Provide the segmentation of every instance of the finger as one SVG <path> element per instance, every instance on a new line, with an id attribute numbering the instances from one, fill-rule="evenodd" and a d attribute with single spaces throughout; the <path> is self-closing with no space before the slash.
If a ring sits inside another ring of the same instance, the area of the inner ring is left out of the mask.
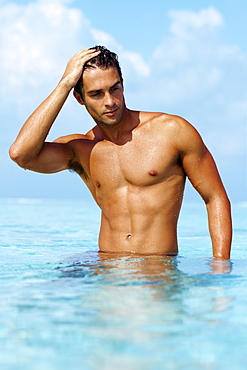
<path id="1" fill-rule="evenodd" d="M 83 56 L 92 55 L 96 55 L 100 53 L 101 52 L 100 50 L 92 49 L 82 49 L 76 54 Z"/>

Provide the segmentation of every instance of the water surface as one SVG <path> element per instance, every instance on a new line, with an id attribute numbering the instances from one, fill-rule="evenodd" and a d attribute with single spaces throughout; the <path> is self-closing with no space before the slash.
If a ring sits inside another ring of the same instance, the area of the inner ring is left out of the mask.
<path id="1" fill-rule="evenodd" d="M 179 227 L 180 254 L 176 257 L 121 257 L 111 258 L 98 253 L 97 240 L 99 221 L 99 211 L 92 204 L 84 201 L 28 200 L 0 200 L 1 235 L 0 240 L 0 290 L 1 294 L 0 317 L 0 368 L 5 370 L 122 369 L 171 369 L 192 370 L 196 369 L 235 370 L 246 369 L 247 328 L 246 261 L 247 230 L 246 226 L 247 204 L 234 205 L 234 241 L 231 261 L 218 261 L 212 258 L 204 208 L 203 204 L 187 204 L 183 206 Z"/>

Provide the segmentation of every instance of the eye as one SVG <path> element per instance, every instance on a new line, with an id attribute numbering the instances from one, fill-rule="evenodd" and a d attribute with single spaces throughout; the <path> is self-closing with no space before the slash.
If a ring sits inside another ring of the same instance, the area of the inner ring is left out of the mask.
<path id="1" fill-rule="evenodd" d="M 95 92 L 90 94 L 91 97 L 100 97 L 101 94 L 103 94 L 99 91 L 97 91 Z"/>
<path id="2" fill-rule="evenodd" d="M 115 91 L 119 90 L 119 86 L 114 86 L 116 87 L 111 88 L 111 92 L 115 92 Z"/>

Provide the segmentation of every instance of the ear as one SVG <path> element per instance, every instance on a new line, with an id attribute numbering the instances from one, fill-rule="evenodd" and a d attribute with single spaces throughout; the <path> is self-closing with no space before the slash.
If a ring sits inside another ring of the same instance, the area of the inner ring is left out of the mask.
<path id="1" fill-rule="evenodd" d="M 79 103 L 79 104 L 84 105 L 85 105 L 84 101 L 81 96 L 77 91 L 73 90 L 73 94 L 76 99 Z"/>

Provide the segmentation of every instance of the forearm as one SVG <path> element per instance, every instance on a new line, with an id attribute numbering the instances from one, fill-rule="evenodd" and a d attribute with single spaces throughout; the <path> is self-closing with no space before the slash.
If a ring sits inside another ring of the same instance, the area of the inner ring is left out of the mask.
<path id="1" fill-rule="evenodd" d="M 71 58 L 59 83 L 53 92 L 48 97 L 32 114 L 24 124 L 10 150 L 10 157 L 22 167 L 29 168 L 28 164 L 32 164 L 36 162 L 41 152 L 50 129 L 66 100 L 71 90 L 76 84 L 82 73 L 83 67 L 86 62 L 100 53 L 100 50 L 89 49 L 81 50 Z"/>
<path id="2" fill-rule="evenodd" d="M 209 227 L 210 234 L 212 242 L 213 256 L 216 258 L 225 259 L 229 259 L 230 255 L 232 236 L 232 231 L 231 208 L 230 203 L 226 195 L 221 197 L 217 197 L 211 201 L 207 203 L 207 207 Z"/>
<path id="3" fill-rule="evenodd" d="M 21 129 L 15 141 L 10 148 L 10 157 L 20 165 L 25 167 L 25 163 L 27 162 L 39 154 L 43 146 L 45 140 L 56 118 L 69 95 L 70 89 L 62 80 L 55 89 L 40 105 L 31 115 L 27 120 Z"/>

